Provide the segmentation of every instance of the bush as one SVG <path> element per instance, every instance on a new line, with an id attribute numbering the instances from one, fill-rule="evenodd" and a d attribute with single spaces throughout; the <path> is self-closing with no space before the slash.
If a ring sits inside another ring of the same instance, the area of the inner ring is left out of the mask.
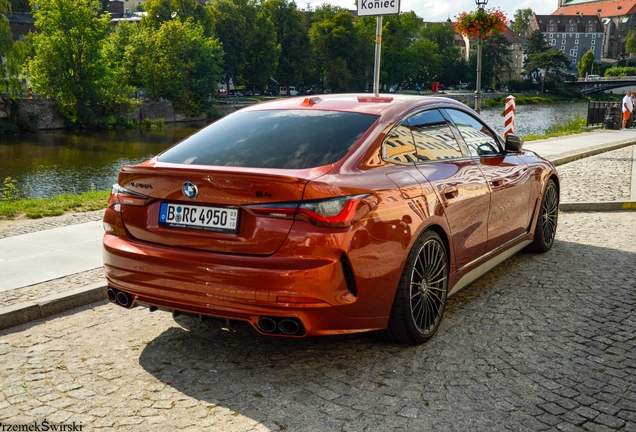
<path id="1" fill-rule="evenodd" d="M 4 179 L 3 187 L 0 191 L 0 197 L 1 201 L 5 202 L 16 201 L 20 199 L 20 192 L 16 184 L 18 182 L 10 177 Z"/>
<path id="2" fill-rule="evenodd" d="M 633 67 L 620 67 L 610 68 L 606 70 L 604 75 L 605 77 L 628 76 L 636 76 L 636 67 L 631 66 Z"/>

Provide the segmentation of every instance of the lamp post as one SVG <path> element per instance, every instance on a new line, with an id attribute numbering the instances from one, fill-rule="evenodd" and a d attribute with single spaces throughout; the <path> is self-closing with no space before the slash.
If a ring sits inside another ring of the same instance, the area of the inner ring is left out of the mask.
<path id="1" fill-rule="evenodd" d="M 482 104 L 481 79 L 482 67 L 482 36 L 480 33 L 478 36 L 477 69 L 476 87 L 475 98 L 475 109 L 477 113 L 480 113 Z M 474 0 L 478 8 L 483 10 L 487 4 L 489 0 Z"/>

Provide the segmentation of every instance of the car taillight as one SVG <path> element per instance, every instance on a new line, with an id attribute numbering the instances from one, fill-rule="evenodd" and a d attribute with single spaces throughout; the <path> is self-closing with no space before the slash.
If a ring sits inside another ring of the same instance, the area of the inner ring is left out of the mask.
<path id="1" fill-rule="evenodd" d="M 266 204 L 249 205 L 243 207 L 246 211 L 254 216 L 272 218 L 296 220 L 308 222 L 317 226 L 338 227 L 347 227 L 353 225 L 362 218 L 377 205 L 378 201 L 374 195 L 366 194 L 364 195 L 347 196 L 322 200 Z"/>
<path id="2" fill-rule="evenodd" d="M 140 206 L 146 205 L 153 198 L 137 192 L 129 190 L 117 184 L 114 184 L 111 189 L 111 194 L 108 201 L 108 207 L 111 208 L 117 212 L 121 212 L 121 205 L 123 204 L 127 205 Z"/>

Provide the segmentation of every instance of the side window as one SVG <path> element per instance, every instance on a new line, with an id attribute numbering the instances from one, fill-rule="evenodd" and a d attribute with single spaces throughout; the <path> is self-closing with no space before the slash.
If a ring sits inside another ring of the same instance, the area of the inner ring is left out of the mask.
<path id="1" fill-rule="evenodd" d="M 385 160 L 396 163 L 405 164 L 414 164 L 417 159 L 417 154 L 410 129 L 408 125 L 408 121 L 403 121 L 391 130 L 387 135 L 382 145 L 382 156 Z"/>
<path id="2" fill-rule="evenodd" d="M 459 158 L 464 156 L 458 143 L 448 123 L 437 109 L 433 109 L 416 114 L 408 119 L 416 148 L 418 161 L 441 160 Z"/>
<path id="3" fill-rule="evenodd" d="M 456 126 L 469 149 L 471 156 L 476 157 L 501 154 L 501 149 L 498 140 L 492 131 L 486 127 L 483 123 L 471 115 L 462 111 L 451 109 L 446 109 L 446 111 Z"/>

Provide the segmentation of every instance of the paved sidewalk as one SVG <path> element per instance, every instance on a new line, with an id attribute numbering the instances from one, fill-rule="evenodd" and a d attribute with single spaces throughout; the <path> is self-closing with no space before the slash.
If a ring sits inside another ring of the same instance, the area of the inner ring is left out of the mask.
<path id="1" fill-rule="evenodd" d="M 0 297 L 0 330 L 26 322 L 60 312 L 59 308 L 49 307 L 52 302 L 74 307 L 104 299 L 105 287 L 103 277 L 88 284 L 70 285 L 64 292 L 58 293 L 44 290 L 40 296 L 39 284 L 62 278 L 71 278 L 75 275 L 100 268 L 102 264 L 101 251 L 102 225 L 98 219 L 88 222 L 5 237 L 0 239 L 0 295 L 19 290 L 30 290 L 26 301 L 15 302 L 3 308 L 4 303 Z M 558 165 L 636 145 L 636 129 L 628 131 L 599 131 L 560 138 L 527 142 L 524 148 L 538 153 Z M 600 202 L 596 201 L 571 203 L 564 200 L 560 209 L 570 211 L 603 211 L 636 208 L 636 152 L 631 152 L 634 161 L 629 167 L 625 157 L 620 157 L 624 173 L 618 181 L 626 184 L 627 194 L 618 200 Z M 593 167 L 588 166 L 578 169 L 594 181 L 597 174 L 590 171 Z M 617 170 L 613 165 L 606 165 L 605 169 L 610 178 Z M 591 188 L 603 189 L 592 184 Z M 25 296 L 15 295 L 17 299 Z"/>

